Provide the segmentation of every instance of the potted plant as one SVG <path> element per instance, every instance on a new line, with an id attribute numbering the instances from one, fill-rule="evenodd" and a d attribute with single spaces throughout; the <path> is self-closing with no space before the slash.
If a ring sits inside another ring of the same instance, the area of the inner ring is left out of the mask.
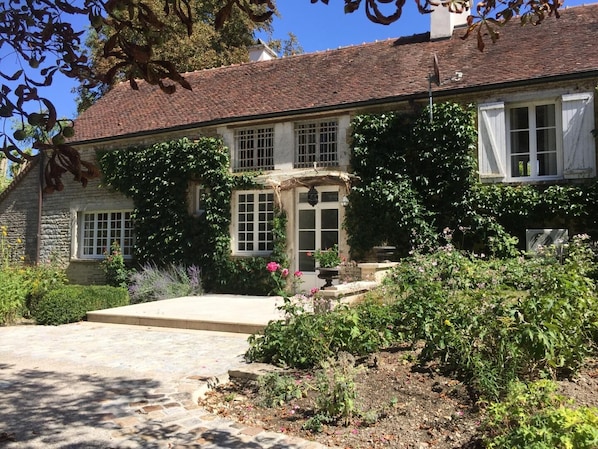
<path id="1" fill-rule="evenodd" d="M 332 286 L 332 280 L 339 278 L 339 267 L 341 260 L 338 250 L 338 245 L 336 244 L 330 248 L 323 250 L 320 249 L 316 250 L 313 256 L 318 263 L 318 269 L 319 271 L 318 278 L 326 280 L 326 282 L 323 288 Z"/>

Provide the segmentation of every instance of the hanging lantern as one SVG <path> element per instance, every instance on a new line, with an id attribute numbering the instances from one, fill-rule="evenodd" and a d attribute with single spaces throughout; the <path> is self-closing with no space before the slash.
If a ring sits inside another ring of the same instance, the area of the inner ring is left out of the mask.
<path id="1" fill-rule="evenodd" d="M 313 207 L 317 204 L 318 204 L 319 199 L 318 198 L 318 192 L 313 185 L 312 185 L 307 194 L 307 202 Z"/>

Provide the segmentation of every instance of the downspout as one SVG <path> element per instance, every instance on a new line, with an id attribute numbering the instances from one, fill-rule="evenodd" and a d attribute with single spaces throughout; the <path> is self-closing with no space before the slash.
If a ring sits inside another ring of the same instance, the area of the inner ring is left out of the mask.
<path id="1" fill-rule="evenodd" d="M 38 195 L 38 205 L 37 228 L 36 251 L 35 264 L 39 266 L 40 260 L 41 248 L 42 228 L 41 224 L 42 220 L 43 196 L 44 167 L 45 165 L 45 153 L 42 151 L 40 151 L 39 170 Z"/>

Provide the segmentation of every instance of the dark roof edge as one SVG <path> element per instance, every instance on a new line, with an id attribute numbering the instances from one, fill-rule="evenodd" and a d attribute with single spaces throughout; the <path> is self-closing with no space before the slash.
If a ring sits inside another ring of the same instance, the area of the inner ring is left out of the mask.
<path id="1" fill-rule="evenodd" d="M 287 111 L 228 118 L 175 126 L 168 128 L 163 128 L 115 136 L 79 141 L 70 141 L 71 145 L 78 146 L 108 142 L 180 131 L 202 127 L 210 127 L 242 121 L 266 120 L 274 118 L 280 118 L 304 114 L 309 114 L 327 112 L 337 110 L 352 109 L 391 103 L 406 102 L 428 98 L 428 90 L 418 93 L 356 102 L 304 109 L 291 110 Z M 454 96 L 458 94 L 468 94 L 499 89 L 534 85 L 551 82 L 590 79 L 598 76 L 598 69 L 584 72 L 579 72 L 507 82 L 490 84 L 460 88 L 445 89 L 432 92 L 433 97 L 438 98 Z"/>

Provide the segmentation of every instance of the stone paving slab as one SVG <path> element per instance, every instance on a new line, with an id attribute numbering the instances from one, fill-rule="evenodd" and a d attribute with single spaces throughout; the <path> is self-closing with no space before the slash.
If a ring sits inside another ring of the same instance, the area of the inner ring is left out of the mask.
<path id="1" fill-rule="evenodd" d="M 199 330 L 206 330 L 241 333 L 253 333 L 258 332 L 266 326 L 270 320 L 283 319 L 283 314 L 278 308 L 282 302 L 282 298 L 276 297 L 223 294 L 206 294 L 199 296 L 191 296 L 131 305 L 96 311 L 88 312 L 87 317 L 89 321 L 109 323 Z"/>
<path id="2" fill-rule="evenodd" d="M 31 326 L 0 327 L 0 449 L 69 449 L 82 448 L 113 449 L 128 448 L 135 449 L 190 448 L 213 449 L 324 449 L 320 444 L 248 426 L 213 415 L 198 406 L 193 396 L 210 380 L 219 376 L 225 378 L 229 370 L 244 369 L 242 355 L 247 348 L 247 335 L 199 331 L 177 330 L 84 322 L 57 327 Z"/>

